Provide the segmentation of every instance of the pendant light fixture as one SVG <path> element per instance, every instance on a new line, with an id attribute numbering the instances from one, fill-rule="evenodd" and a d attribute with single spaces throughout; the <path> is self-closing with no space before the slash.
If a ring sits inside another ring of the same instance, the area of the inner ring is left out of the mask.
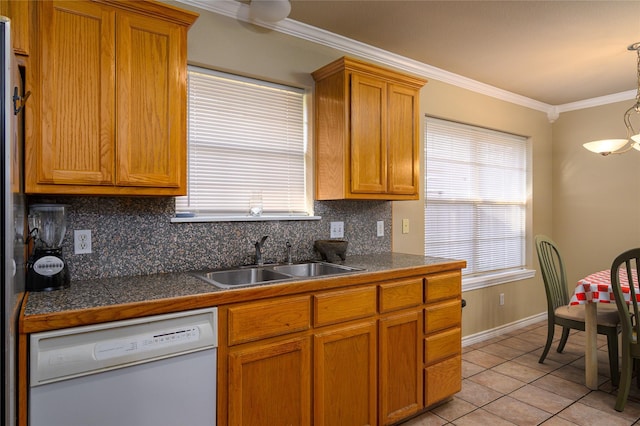
<path id="1" fill-rule="evenodd" d="M 627 139 L 611 139 L 594 141 L 583 144 L 584 147 L 590 151 L 600 154 L 604 156 L 611 154 L 619 154 L 627 152 L 633 148 L 640 151 L 640 133 L 634 129 L 631 120 L 633 115 L 640 115 L 640 41 L 628 46 L 628 50 L 637 52 L 637 83 L 638 87 L 637 91 L 635 104 L 626 111 L 624 115 L 624 121 L 627 132 Z"/>

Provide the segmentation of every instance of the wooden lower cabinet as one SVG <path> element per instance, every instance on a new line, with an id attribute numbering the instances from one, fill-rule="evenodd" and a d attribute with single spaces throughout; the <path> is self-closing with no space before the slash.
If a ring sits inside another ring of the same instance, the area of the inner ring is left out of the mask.
<path id="1" fill-rule="evenodd" d="M 448 272 L 425 277 L 425 281 L 424 340 L 424 405 L 427 407 L 445 400 L 461 390 L 462 373 L 461 354 L 461 277 L 460 272 Z"/>
<path id="2" fill-rule="evenodd" d="M 394 424 L 454 395 L 461 387 L 461 336 L 460 275 L 446 272 L 321 291 L 311 291 L 289 296 L 219 306 L 218 421 L 219 426 L 277 426 L 282 425 L 353 426 Z M 434 288 L 427 289 L 430 280 Z"/>
<path id="3" fill-rule="evenodd" d="M 422 362 L 421 342 L 422 338 L 422 310 L 414 310 L 413 311 L 393 314 L 380 319 L 379 324 L 379 414 L 380 424 L 391 424 L 418 412 L 423 407 Z"/>
<path id="4" fill-rule="evenodd" d="M 376 370 L 377 332 L 375 319 L 331 328 L 314 335 L 314 379 L 313 424 L 326 426 L 345 425 L 376 425 Z"/>
<path id="5" fill-rule="evenodd" d="M 292 425 L 299 425 L 303 426 L 311 424 L 309 407 L 311 403 L 311 351 L 310 338 L 305 336 L 275 343 L 243 345 L 229 350 L 228 361 L 228 411 L 229 425 L 263 426 Z"/>

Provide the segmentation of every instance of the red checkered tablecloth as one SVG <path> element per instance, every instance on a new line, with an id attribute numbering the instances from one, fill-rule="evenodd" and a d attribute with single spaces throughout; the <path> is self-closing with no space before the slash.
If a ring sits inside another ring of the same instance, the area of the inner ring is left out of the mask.
<path id="1" fill-rule="evenodd" d="M 594 302 L 599 303 L 615 303 L 615 298 L 612 290 L 611 283 L 610 270 L 603 270 L 590 275 L 580 280 L 575 289 L 570 301 L 570 305 L 576 305 Z M 629 302 L 629 286 L 626 271 L 622 268 L 620 271 L 620 281 L 624 296 L 626 301 Z M 640 301 L 640 294 L 636 293 L 637 300 Z"/>

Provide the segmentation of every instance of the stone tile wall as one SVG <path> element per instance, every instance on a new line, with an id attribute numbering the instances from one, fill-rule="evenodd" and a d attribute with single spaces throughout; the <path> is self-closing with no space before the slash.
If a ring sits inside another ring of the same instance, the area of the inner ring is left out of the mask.
<path id="1" fill-rule="evenodd" d="M 347 254 L 367 254 L 391 251 L 391 203 L 386 201 L 332 201 L 314 202 L 314 213 L 323 219 L 312 221 L 216 222 L 206 223 L 170 223 L 175 211 L 173 198 L 81 197 L 69 197 L 50 198 L 32 197 L 29 202 L 52 202 L 68 204 L 67 230 L 63 245 L 63 254 L 68 264 L 72 280 L 138 275 L 225 267 L 254 262 L 254 243 L 264 235 L 270 236 L 264 244 L 263 257 L 265 261 L 284 261 L 286 257 L 286 240 L 291 242 L 294 261 L 320 258 L 313 248 L 314 240 L 330 238 L 330 221 L 344 221 L 344 237 L 349 243 Z M 92 254 L 73 255 L 73 232 L 76 228 L 92 230 Z M 376 223 L 379 219 L 385 222 L 385 237 L 376 237 Z"/>

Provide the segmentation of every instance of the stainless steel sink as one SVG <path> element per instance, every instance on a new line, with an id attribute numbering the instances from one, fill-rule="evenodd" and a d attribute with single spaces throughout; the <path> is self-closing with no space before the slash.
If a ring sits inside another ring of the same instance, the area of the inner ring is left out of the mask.
<path id="1" fill-rule="evenodd" d="M 342 274 L 361 270 L 356 268 L 321 262 L 310 262 L 308 263 L 291 264 L 274 266 L 272 270 L 279 272 L 295 276 L 296 277 L 312 277 L 337 274 Z"/>
<path id="2" fill-rule="evenodd" d="M 253 268 L 245 268 L 196 273 L 197 276 L 219 287 L 226 288 L 248 285 L 272 281 L 292 279 L 290 275 L 283 274 L 270 269 L 259 267 Z"/>
<path id="3" fill-rule="evenodd" d="M 231 288 L 254 285 L 264 283 L 285 282 L 303 278 L 345 274 L 361 271 L 363 269 L 323 262 L 302 262 L 304 263 L 271 265 L 267 266 L 241 267 L 233 269 L 216 270 L 212 271 L 194 272 L 193 274 L 209 283 L 221 288 Z"/>

